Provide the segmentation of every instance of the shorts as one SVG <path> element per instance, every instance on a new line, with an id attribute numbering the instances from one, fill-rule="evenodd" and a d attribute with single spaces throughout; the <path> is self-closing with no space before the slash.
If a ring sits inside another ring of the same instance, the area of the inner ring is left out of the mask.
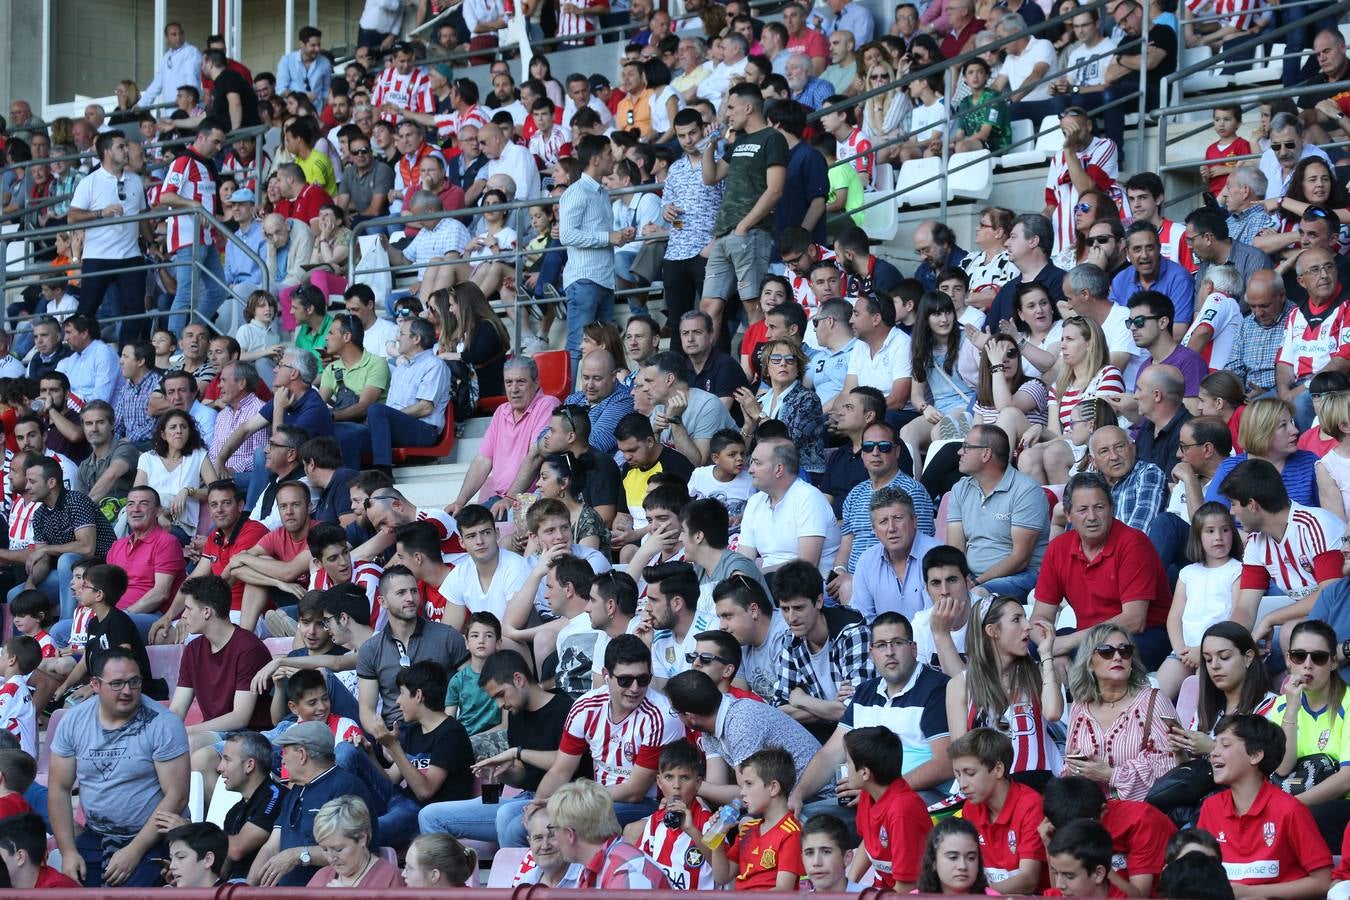
<path id="1" fill-rule="evenodd" d="M 702 293 L 704 297 L 727 298 L 732 287 L 736 287 L 741 300 L 757 298 L 763 280 L 768 271 L 773 240 L 768 231 L 756 228 L 744 237 L 729 233 L 714 240 L 706 266 Z"/>

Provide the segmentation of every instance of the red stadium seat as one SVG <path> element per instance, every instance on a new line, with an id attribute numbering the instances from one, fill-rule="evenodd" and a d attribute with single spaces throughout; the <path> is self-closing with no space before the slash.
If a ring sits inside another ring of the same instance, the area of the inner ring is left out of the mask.
<path id="1" fill-rule="evenodd" d="M 490 397 L 481 397 L 477 405 L 476 411 L 484 415 L 490 415 L 500 406 L 507 402 L 506 396 L 492 396 Z"/>
<path id="2" fill-rule="evenodd" d="M 447 406 L 445 427 L 441 437 L 436 444 L 428 447 L 417 447 L 393 448 L 392 455 L 395 464 L 404 464 L 412 460 L 434 461 L 449 455 L 454 445 L 455 439 L 455 428 L 453 407 Z"/>
<path id="3" fill-rule="evenodd" d="M 532 356 L 539 370 L 539 379 L 541 391 L 562 401 L 572 392 L 571 383 L 570 356 L 567 350 L 558 350 L 539 353 Z"/>

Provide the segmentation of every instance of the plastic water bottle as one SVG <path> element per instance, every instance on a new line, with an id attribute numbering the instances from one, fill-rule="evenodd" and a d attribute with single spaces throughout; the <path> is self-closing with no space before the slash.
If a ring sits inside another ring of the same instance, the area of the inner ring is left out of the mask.
<path id="1" fill-rule="evenodd" d="M 734 802 L 722 806 L 712 818 L 706 823 L 702 833 L 703 844 L 714 850 L 722 844 L 729 830 L 737 824 L 741 816 L 741 810 L 739 804 Z"/>

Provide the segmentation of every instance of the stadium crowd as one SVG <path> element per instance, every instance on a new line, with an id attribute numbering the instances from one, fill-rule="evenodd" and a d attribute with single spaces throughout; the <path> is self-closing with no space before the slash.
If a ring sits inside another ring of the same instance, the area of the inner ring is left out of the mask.
<path id="1" fill-rule="evenodd" d="M 499 0 L 468 0 L 414 45 L 397 36 L 444 5 L 367 0 L 353 58 L 338 60 L 311 26 L 271 72 L 251 73 L 212 35 L 200 51 L 174 22 L 148 87 L 121 81 L 116 108 L 44 122 L 16 98 L 5 121 L 0 205 L 32 247 L 32 284 L 10 285 L 0 373 L 7 535 L 0 562 L 7 603 L 0 663 L 0 860 L 8 885 L 454 887 L 479 882 L 479 854 L 520 861 L 507 883 L 607 889 L 788 890 L 1209 898 L 1350 896 L 1350 698 L 1350 197 L 1346 184 L 1350 59 L 1335 20 L 1287 32 L 1284 83 L 1303 92 L 1247 109 L 1219 101 L 1189 210 L 1168 205 L 1158 173 L 1121 171 L 1123 105 L 1141 83 L 1158 111 L 1180 47 L 1226 47 L 1304 14 L 1275 4 L 953 0 L 898 4 L 887 22 L 856 0 L 755 10 L 744 0 L 690 2 L 679 20 L 648 0 L 526 5 L 529 32 L 578 46 L 614 40 L 618 71 L 557 76 L 537 51 L 518 82 L 498 38 L 512 16 Z M 1010 147 L 1013 122 L 1052 117 L 1063 137 L 1035 209 L 982 208 L 969 249 L 946 221 L 927 220 L 902 235 L 922 262 L 909 274 L 879 254 L 860 211 L 915 159 Z M 428 507 L 394 473 L 404 451 L 445 449 L 472 415 L 491 416 L 467 466 Z M 468 61 L 490 64 L 490 86 L 454 70 Z M 545 384 L 561 359 L 568 384 Z"/>

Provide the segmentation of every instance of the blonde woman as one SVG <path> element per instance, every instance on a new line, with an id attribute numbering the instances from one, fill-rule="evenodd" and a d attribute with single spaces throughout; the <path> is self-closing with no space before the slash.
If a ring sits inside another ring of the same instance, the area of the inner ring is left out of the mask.
<path id="1" fill-rule="evenodd" d="M 1205 495 L 1206 502 L 1214 500 L 1227 504 L 1229 500 L 1218 490 L 1225 477 L 1240 463 L 1250 458 L 1261 459 L 1271 463 L 1279 472 L 1289 498 L 1292 502 L 1308 506 L 1319 506 L 1317 474 L 1318 457 L 1312 452 L 1298 449 L 1299 431 L 1295 422 L 1295 411 L 1292 404 L 1277 398 L 1261 398 L 1246 405 L 1239 426 L 1239 436 L 1244 452 L 1228 458 L 1219 465 Z"/>
<path id="2" fill-rule="evenodd" d="M 1073 449 L 1063 438 L 1071 423 L 1073 410 L 1083 400 L 1125 392 L 1123 374 L 1110 361 L 1105 337 L 1099 325 L 1094 320 L 1081 316 L 1074 316 L 1064 320 L 1060 346 L 1062 364 L 1059 376 L 1051 390 L 1048 407 L 1048 420 L 1045 426 L 1032 425 L 1024 433 L 1021 440 L 1022 452 L 1018 459 L 1018 469 L 1044 484 L 1060 484 L 1066 481 L 1074 459 Z"/>
<path id="3" fill-rule="evenodd" d="M 312 888 L 350 888 L 383 889 L 406 886 L 404 877 L 396 866 L 380 858 L 369 845 L 372 829 L 370 812 L 362 799 L 352 795 L 345 795 L 324 803 L 315 816 L 312 830 L 315 841 L 328 858 L 329 864 L 319 869 L 307 884 Z"/>

